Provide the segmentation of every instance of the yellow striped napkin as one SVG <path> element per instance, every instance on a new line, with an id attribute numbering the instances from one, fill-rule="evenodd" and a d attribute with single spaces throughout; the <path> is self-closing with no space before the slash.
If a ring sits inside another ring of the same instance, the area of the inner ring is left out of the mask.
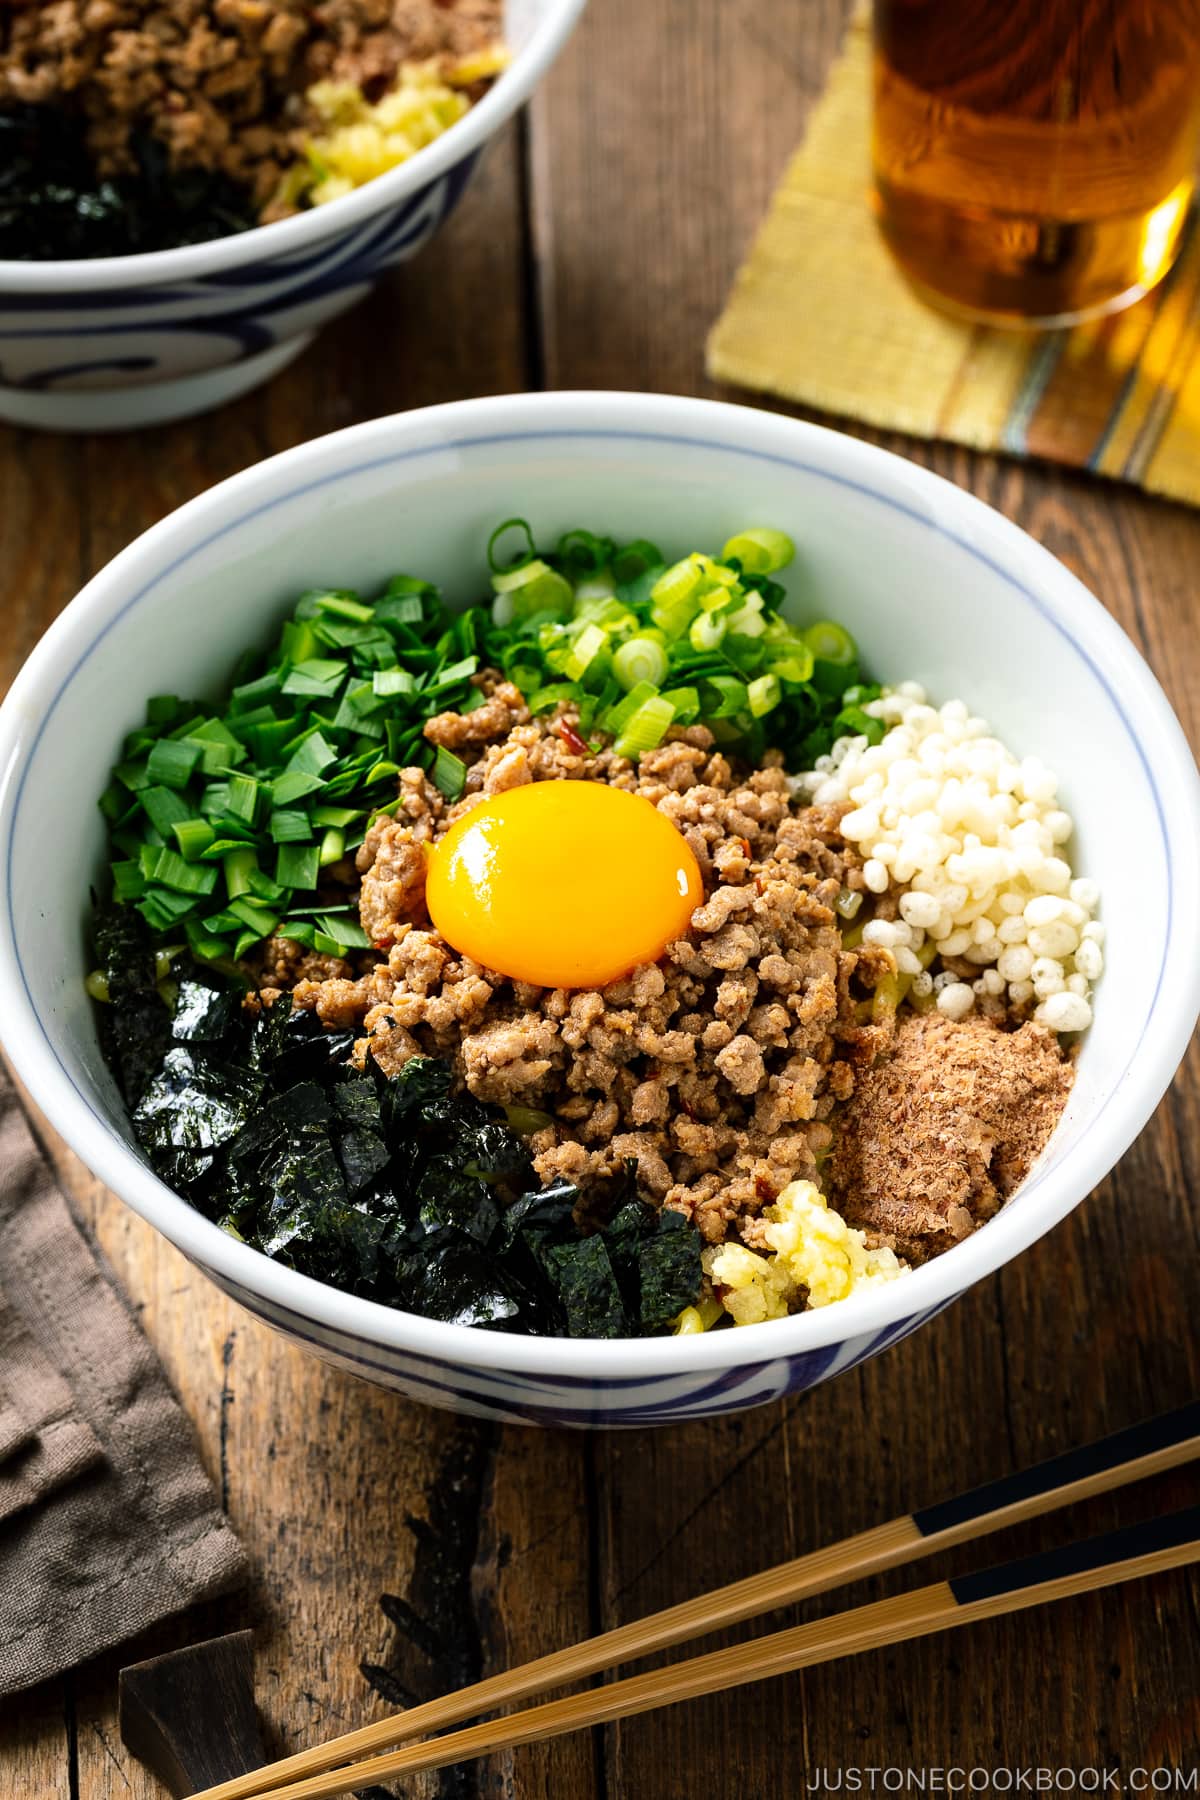
<path id="1" fill-rule="evenodd" d="M 1105 320 L 1063 331 L 1033 334 L 974 327 L 943 316 L 917 299 L 893 265 L 869 213 L 870 23 L 854 21 L 804 142 L 788 168 L 708 346 L 708 372 L 719 379 L 889 429 L 1080 466 L 1200 505 L 1200 230 L 1193 215 L 1180 259 L 1170 277 L 1141 304 Z"/>

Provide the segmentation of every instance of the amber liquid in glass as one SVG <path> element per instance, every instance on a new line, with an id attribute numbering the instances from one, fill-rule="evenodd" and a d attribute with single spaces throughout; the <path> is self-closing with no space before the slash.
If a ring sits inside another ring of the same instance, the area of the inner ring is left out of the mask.
<path id="1" fill-rule="evenodd" d="M 1167 272 L 1174 258 L 1195 184 L 1200 115 L 1200 0 L 875 0 L 875 206 L 886 241 L 909 279 L 932 300 L 961 313 L 1002 323 L 1063 324 L 1112 310 L 1138 298 Z"/>

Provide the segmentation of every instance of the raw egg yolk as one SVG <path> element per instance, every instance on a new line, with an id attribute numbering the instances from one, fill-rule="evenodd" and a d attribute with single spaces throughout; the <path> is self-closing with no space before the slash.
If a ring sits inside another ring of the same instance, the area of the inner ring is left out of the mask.
<path id="1" fill-rule="evenodd" d="M 704 894 L 696 858 L 677 828 L 645 798 L 604 784 L 580 780 L 552 780 L 524 785 L 484 801 L 459 820 L 429 854 L 426 890 L 428 910 L 438 932 L 454 949 L 511 978 L 550 988 L 599 988 L 660 957 L 669 943 L 682 935 Z"/>

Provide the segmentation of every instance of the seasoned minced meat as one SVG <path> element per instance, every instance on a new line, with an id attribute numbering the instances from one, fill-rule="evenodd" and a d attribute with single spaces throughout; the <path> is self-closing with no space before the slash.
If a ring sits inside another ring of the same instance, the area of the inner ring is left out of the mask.
<path id="1" fill-rule="evenodd" d="M 44 0 L 15 6 L 0 0 L 0 102 L 79 105 L 85 114 L 88 144 L 102 176 L 124 173 L 135 166 L 134 139 L 143 130 L 164 143 L 175 166 L 215 171 L 248 186 L 261 203 L 274 192 L 282 172 L 303 149 L 303 91 L 323 77 L 354 84 L 375 100 L 394 83 L 404 61 L 457 60 L 500 40 L 502 0 L 279 0 Z"/>
<path id="2" fill-rule="evenodd" d="M 1075 1070 L 1053 1034 L 1030 1022 L 1013 1031 L 978 1015 L 955 1022 L 932 1013 L 904 1017 L 889 1056 L 859 1073 L 855 1091 L 837 1117 L 834 1150 L 825 1171 L 828 1199 L 853 1224 L 867 1229 L 873 1241 L 886 1242 L 911 1261 L 921 1261 L 957 1242 L 994 1214 L 1024 1178 L 1058 1122 Z"/>
<path id="3" fill-rule="evenodd" d="M 702 726 L 678 732 L 634 767 L 607 748 L 589 749 L 570 715 L 530 720 L 519 693 L 490 674 L 477 679 L 486 699 L 474 712 L 431 719 L 426 735 L 473 758 L 463 799 L 449 808 L 418 768 L 403 771 L 398 814 L 373 826 L 358 856 L 362 924 L 383 958 L 363 976 L 297 980 L 293 997 L 330 1025 L 362 1027 L 359 1060 L 369 1052 L 390 1072 L 421 1051 L 449 1060 L 460 1083 L 482 1100 L 544 1111 L 550 1122 L 532 1139 L 538 1173 L 581 1181 L 600 1197 L 628 1158 L 635 1160 L 642 1190 L 693 1218 L 711 1242 L 770 1202 L 791 1179 L 812 1176 L 829 1140 L 828 1115 L 892 1036 L 892 1018 L 862 1024 L 857 1016 L 877 982 L 895 966 L 886 950 L 843 951 L 833 905 L 840 886 L 861 887 L 861 872 L 829 809 L 795 809 L 778 755 L 750 774 L 736 773 Z M 490 792 L 545 778 L 601 780 L 645 795 L 680 829 L 698 858 L 706 891 L 688 932 L 662 958 L 599 990 L 549 990 L 511 980 L 460 955 L 433 930 L 424 905 L 425 848 Z M 486 741 L 477 736 L 485 716 L 494 729 Z"/>

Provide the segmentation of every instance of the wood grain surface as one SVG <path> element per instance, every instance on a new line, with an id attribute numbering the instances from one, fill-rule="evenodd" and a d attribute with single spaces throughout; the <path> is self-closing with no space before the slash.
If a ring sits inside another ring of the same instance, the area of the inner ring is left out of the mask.
<path id="1" fill-rule="evenodd" d="M 246 1623 L 258 1633 L 258 1697 L 277 1753 L 774 1562 L 1185 1399 L 1198 1392 L 1200 1069 L 1196 1048 L 1140 1142 L 1086 1205 L 1049 1237 L 905 1344 L 815 1393 L 723 1421 L 650 1433 L 571 1435 L 492 1428 L 408 1405 L 323 1367 L 241 1313 L 59 1149 L 55 1156 L 194 1420 L 203 1456 L 255 1565 L 249 1595 L 190 1616 L 0 1711 L 0 1796 L 32 1800 L 162 1800 L 115 1732 L 117 1666 Z M 522 387 L 608 386 L 704 393 L 702 341 L 820 84 L 845 19 L 843 0 L 593 0 L 575 40 L 523 121 L 508 130 L 446 233 L 271 386 L 227 410 L 168 429 L 115 438 L 55 438 L 0 429 L 0 677 L 5 681 L 82 581 L 149 523 L 216 480 L 309 436 L 397 408 Z M 783 1800 L 859 1769 L 1146 1769 L 1200 1764 L 1200 1584 L 1178 1573 L 739 1692 L 405 1784 L 418 1800 Z M 1192 737 L 1200 744 L 1200 515 L 1059 470 L 982 459 L 961 450 L 896 441 L 889 446 L 930 465 L 1019 521 L 1090 584 L 1148 657 Z M 1187 1473 L 999 1540 L 987 1560 L 1195 1499 L 1197 1478 Z M 903 1574 L 848 1591 L 847 1604 L 900 1589 Z M 930 1567 L 929 1579 L 971 1565 L 963 1551 Z M 434 1587 L 452 1596 L 428 1631 Z"/>

